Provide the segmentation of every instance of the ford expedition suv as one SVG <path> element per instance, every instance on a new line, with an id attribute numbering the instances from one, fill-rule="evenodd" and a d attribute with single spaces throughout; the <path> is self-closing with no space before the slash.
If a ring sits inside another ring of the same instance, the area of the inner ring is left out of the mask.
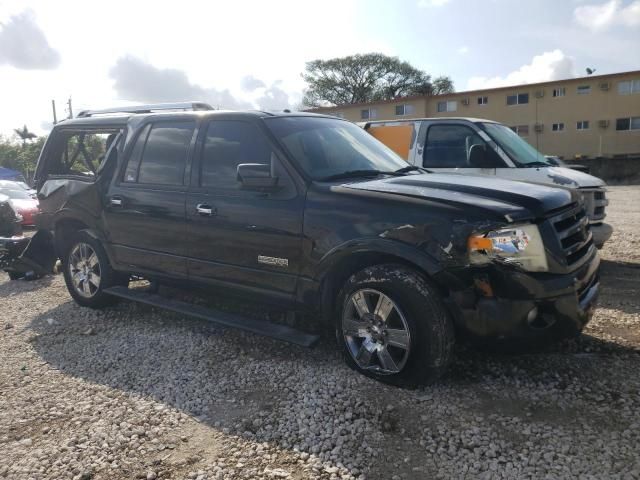
<path id="1" fill-rule="evenodd" d="M 604 221 L 607 202 L 605 190 L 605 184 L 602 180 L 587 173 L 563 166 L 543 155 L 508 127 L 494 121 L 470 118 L 426 118 L 413 120 L 368 122 L 363 126 L 368 132 L 391 148 L 411 164 L 425 167 L 434 172 L 449 172 L 470 175 L 486 175 L 513 180 L 564 186 L 577 189 L 584 199 L 586 213 L 590 223 L 595 245 L 600 249 L 611 236 L 614 229 Z"/>
<path id="2" fill-rule="evenodd" d="M 359 127 L 343 120 L 314 114 L 214 111 L 201 104 L 176 104 L 83 113 L 54 127 L 37 164 L 36 183 L 42 212 L 38 217 L 39 234 L 52 236 L 70 294 L 80 306 L 101 308 L 117 295 L 304 345 L 311 345 L 317 336 L 283 325 L 239 317 L 127 287 L 132 276 L 189 288 L 212 287 L 256 301 L 272 302 L 291 312 L 315 312 L 333 330 L 350 367 L 377 379 L 398 385 L 414 385 L 435 380 L 448 364 L 456 336 L 500 342 L 544 342 L 579 334 L 592 315 L 597 297 L 599 260 L 581 198 L 576 190 L 470 176 L 429 173 L 406 162 Z"/>

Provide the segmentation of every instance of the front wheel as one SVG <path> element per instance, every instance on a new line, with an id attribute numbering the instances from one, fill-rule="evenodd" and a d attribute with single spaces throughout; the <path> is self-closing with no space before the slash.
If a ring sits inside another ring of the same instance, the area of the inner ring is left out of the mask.
<path id="1" fill-rule="evenodd" d="M 115 285 L 124 283 L 122 278 L 111 268 L 107 255 L 99 241 L 85 232 L 81 231 L 75 234 L 69 245 L 63 261 L 63 269 L 65 281 L 70 294 L 79 305 L 92 308 L 100 308 L 114 302 L 115 298 L 103 292 L 105 289 Z"/>
<path id="2" fill-rule="evenodd" d="M 388 264 L 368 267 L 349 278 L 338 297 L 336 333 L 347 364 L 361 373 L 386 383 L 408 387 L 431 383 L 439 378 L 445 370 L 451 358 L 454 341 L 454 334 L 452 322 L 441 300 L 439 292 L 419 273 L 401 265 Z"/>

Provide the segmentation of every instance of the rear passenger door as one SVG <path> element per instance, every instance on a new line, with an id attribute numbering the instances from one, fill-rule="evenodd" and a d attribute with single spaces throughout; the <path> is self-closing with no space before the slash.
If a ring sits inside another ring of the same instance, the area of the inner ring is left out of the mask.
<path id="1" fill-rule="evenodd" d="M 187 216 L 189 227 L 188 271 L 191 279 L 212 284 L 235 286 L 262 296 L 291 300 L 295 290 L 301 255 L 302 220 L 304 197 L 299 194 L 286 166 L 280 159 L 257 121 L 230 119 L 212 119 L 207 125 L 203 125 L 198 141 L 199 147 L 192 174 L 192 185 L 187 197 Z M 279 179 L 280 190 L 269 193 L 243 189 L 237 179 L 237 165 L 243 163 L 268 164 L 273 162 L 272 170 Z"/>
<path id="2" fill-rule="evenodd" d="M 125 154 L 125 160 L 119 173 L 112 183 L 106 195 L 104 214 L 108 241 L 119 265 L 132 269 L 186 277 L 186 229 L 185 206 L 190 153 L 195 142 L 196 121 L 192 120 L 176 119 L 163 119 L 148 124 L 140 130 Z"/>
<path id="3" fill-rule="evenodd" d="M 436 172 L 450 172 L 468 174 L 495 175 L 496 168 L 478 168 L 470 164 L 469 160 L 471 146 L 480 144 L 485 150 L 487 155 L 498 165 L 503 164 L 502 160 L 498 158 L 494 151 L 470 126 L 450 123 L 433 123 L 429 122 L 424 124 L 421 131 L 419 143 L 422 143 L 422 166 Z"/>

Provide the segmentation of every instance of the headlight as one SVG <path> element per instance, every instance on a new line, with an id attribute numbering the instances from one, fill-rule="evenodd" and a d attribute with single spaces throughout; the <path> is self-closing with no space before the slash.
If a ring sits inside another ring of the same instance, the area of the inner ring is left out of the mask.
<path id="1" fill-rule="evenodd" d="M 484 264 L 494 261 L 521 266 L 524 270 L 537 272 L 548 271 L 548 265 L 544 247 L 538 227 L 534 225 L 521 225 L 470 236 L 468 240 L 468 246 L 470 261 L 474 264 Z"/>

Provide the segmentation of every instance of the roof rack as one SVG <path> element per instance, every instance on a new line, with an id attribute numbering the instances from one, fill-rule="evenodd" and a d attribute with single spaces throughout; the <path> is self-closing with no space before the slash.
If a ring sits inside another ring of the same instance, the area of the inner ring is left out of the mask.
<path id="1" fill-rule="evenodd" d="M 203 102 L 178 102 L 174 103 L 165 103 L 120 107 L 98 110 L 84 110 L 78 113 L 76 118 L 90 117 L 96 115 L 104 115 L 122 113 L 130 113 L 134 114 L 151 113 L 157 111 L 165 111 L 169 110 L 178 111 L 200 111 L 215 110 L 212 106 Z"/>

